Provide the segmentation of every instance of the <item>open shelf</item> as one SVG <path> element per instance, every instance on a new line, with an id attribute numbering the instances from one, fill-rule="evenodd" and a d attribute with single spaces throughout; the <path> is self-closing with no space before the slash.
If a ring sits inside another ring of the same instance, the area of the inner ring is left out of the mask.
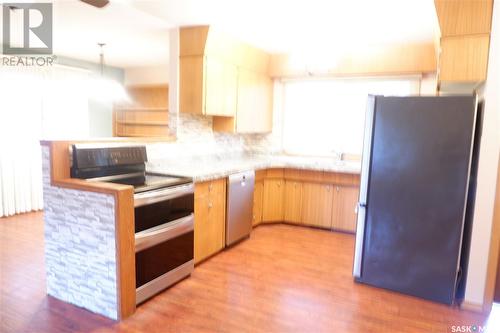
<path id="1" fill-rule="evenodd" d="M 115 109 L 117 111 L 121 111 L 128 112 L 126 111 L 133 112 L 168 112 L 168 108 L 161 107 L 157 107 L 137 106 L 116 106 Z"/>
<path id="2" fill-rule="evenodd" d="M 127 87 L 127 91 L 132 101 L 130 104 L 118 104 L 114 106 L 114 116 L 113 120 L 114 126 L 114 136 L 119 137 L 166 137 L 170 136 L 168 122 L 169 117 L 168 110 L 168 85 L 164 85 L 138 86 L 131 86 Z"/>
<path id="3" fill-rule="evenodd" d="M 128 125 L 135 125 L 154 126 L 167 126 L 168 128 L 168 121 L 151 121 L 131 120 L 116 120 L 117 124 Z"/>

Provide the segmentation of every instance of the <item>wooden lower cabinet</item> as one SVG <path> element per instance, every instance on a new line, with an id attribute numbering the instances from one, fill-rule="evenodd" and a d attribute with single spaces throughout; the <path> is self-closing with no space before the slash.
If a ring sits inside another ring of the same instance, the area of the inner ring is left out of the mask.
<path id="1" fill-rule="evenodd" d="M 207 182 L 197 183 L 195 189 L 195 197 L 194 208 L 195 212 L 194 233 L 194 256 L 195 264 L 205 259 L 223 249 L 225 244 L 225 226 L 226 204 L 226 178 Z"/>
<path id="2" fill-rule="evenodd" d="M 262 221 L 263 196 L 264 186 L 264 185 L 263 181 L 257 181 L 255 184 L 254 188 L 253 207 L 253 214 L 252 225 L 255 226 L 261 223 Z"/>
<path id="3" fill-rule="evenodd" d="M 270 169 L 260 172 L 255 184 L 254 197 L 254 210 L 253 225 L 269 222 L 286 222 L 348 232 L 355 233 L 357 216 L 354 210 L 358 200 L 359 192 L 359 175 L 354 175 L 328 172 L 288 169 Z"/>
<path id="4" fill-rule="evenodd" d="M 307 183 L 303 183 L 302 206 L 302 220 L 303 224 L 331 229 L 332 224 L 333 191 L 333 186 L 329 184 Z"/>
<path id="5" fill-rule="evenodd" d="M 265 179 L 263 184 L 263 201 L 262 222 L 279 222 L 283 221 L 284 217 L 284 183 L 283 179 Z"/>
<path id="6" fill-rule="evenodd" d="M 332 226 L 332 229 L 350 232 L 356 232 L 356 222 L 357 216 L 355 212 L 355 208 L 359 197 L 359 188 L 351 186 L 335 186 L 333 201 Z"/>
<path id="7" fill-rule="evenodd" d="M 284 221 L 298 224 L 302 223 L 302 196 L 303 186 L 301 182 L 295 181 L 285 180 L 284 201 Z"/>

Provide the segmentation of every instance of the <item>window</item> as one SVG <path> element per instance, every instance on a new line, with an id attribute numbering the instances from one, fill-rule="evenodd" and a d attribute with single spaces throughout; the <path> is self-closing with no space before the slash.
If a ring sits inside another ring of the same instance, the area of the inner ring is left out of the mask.
<path id="1" fill-rule="evenodd" d="M 420 80 L 416 77 L 412 78 L 371 79 L 324 79 L 288 81 L 284 83 L 283 126 L 283 147 L 286 152 L 294 154 L 327 155 L 337 152 L 353 154 L 361 154 L 364 128 L 364 118 L 368 94 L 389 95 L 414 95 L 419 93 Z"/>

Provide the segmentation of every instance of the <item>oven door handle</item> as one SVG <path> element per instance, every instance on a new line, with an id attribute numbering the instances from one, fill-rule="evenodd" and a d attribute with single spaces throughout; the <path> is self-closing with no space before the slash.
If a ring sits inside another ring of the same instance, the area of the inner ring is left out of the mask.
<path id="1" fill-rule="evenodd" d="M 192 183 L 190 184 L 173 187 L 157 190 L 134 194 L 134 207 L 138 207 L 159 202 L 168 200 L 180 197 L 184 195 L 194 193 L 194 186 Z"/>
<path id="2" fill-rule="evenodd" d="M 135 252 L 138 252 L 158 244 L 169 240 L 194 230 L 194 214 L 192 213 L 185 217 L 169 222 L 163 224 L 140 232 L 135 234 Z"/>

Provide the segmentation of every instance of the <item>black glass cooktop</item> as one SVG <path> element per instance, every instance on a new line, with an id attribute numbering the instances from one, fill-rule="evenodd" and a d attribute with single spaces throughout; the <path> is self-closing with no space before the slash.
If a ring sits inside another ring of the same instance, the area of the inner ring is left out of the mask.
<path id="1" fill-rule="evenodd" d="M 133 185 L 135 193 L 139 193 L 152 190 L 169 187 L 180 185 L 193 182 L 191 178 L 169 175 L 160 174 L 152 173 L 147 173 L 144 175 L 135 176 L 111 181 L 111 182 L 120 184 Z"/>

